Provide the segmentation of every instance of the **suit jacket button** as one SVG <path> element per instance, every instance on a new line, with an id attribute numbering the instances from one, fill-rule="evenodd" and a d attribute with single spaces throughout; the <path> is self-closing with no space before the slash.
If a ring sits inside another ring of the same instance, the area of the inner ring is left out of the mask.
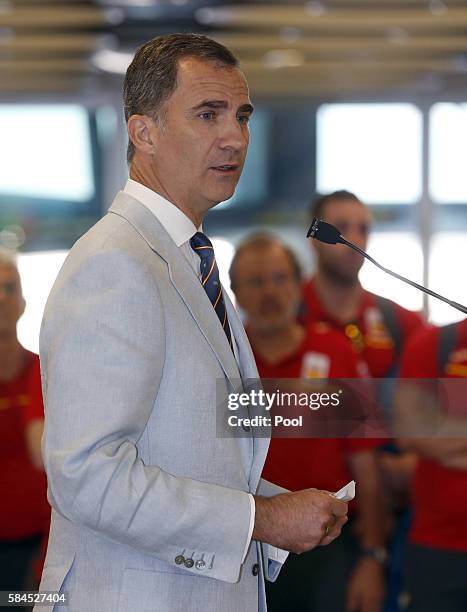
<path id="1" fill-rule="evenodd" d="M 249 425 L 246 425 L 242 423 L 242 427 L 245 432 L 249 432 L 251 428 L 250 427 Z"/>
<path id="2" fill-rule="evenodd" d="M 186 568 L 192 568 L 194 564 L 194 563 L 193 559 L 189 558 L 185 560 L 185 564 L 184 562 Z"/>
<path id="3" fill-rule="evenodd" d="M 260 564 L 256 563 L 252 566 L 252 574 L 253 576 L 257 576 L 259 573 L 259 565 Z"/>
<path id="4" fill-rule="evenodd" d="M 183 555 L 179 555 L 175 557 L 175 562 L 177 565 L 181 565 L 185 563 L 185 559 Z"/>
<path id="5" fill-rule="evenodd" d="M 200 559 L 195 562 L 195 565 L 196 569 L 200 570 L 204 570 L 206 566 L 206 564 L 204 560 Z"/>

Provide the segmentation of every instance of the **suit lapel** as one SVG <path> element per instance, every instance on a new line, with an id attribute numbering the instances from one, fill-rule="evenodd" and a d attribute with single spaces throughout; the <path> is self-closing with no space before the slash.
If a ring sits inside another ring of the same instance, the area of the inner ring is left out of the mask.
<path id="1" fill-rule="evenodd" d="M 119 192 L 108 212 L 120 216 L 130 223 L 148 244 L 167 264 L 169 277 L 174 287 L 189 310 L 194 320 L 216 356 L 225 374 L 237 391 L 239 381 L 246 379 L 258 379 L 258 374 L 249 342 L 242 324 L 234 307 L 225 291 L 224 296 L 230 325 L 237 345 L 239 366 L 236 361 L 211 303 L 196 275 L 190 265 L 156 217 L 139 201 L 123 192 Z M 250 469 L 249 477 L 250 491 L 256 491 L 269 444 L 269 438 L 254 437 L 254 428 L 252 428 L 253 459 Z"/>
<path id="2" fill-rule="evenodd" d="M 139 201 L 125 193 L 119 192 L 108 212 L 121 216 L 127 220 L 143 238 L 153 250 L 161 256 L 167 264 L 169 277 L 173 285 L 190 312 L 193 318 L 215 354 L 223 370 L 228 378 L 233 381 L 240 379 L 240 373 L 225 334 L 210 301 L 199 280 L 190 265 L 156 217 Z"/>
<path id="3" fill-rule="evenodd" d="M 237 346 L 239 358 L 239 364 L 242 380 L 246 381 L 250 380 L 259 382 L 253 386 L 260 386 L 259 380 L 259 376 L 249 341 L 242 323 L 235 308 L 225 291 L 224 296 L 230 324 Z M 253 452 L 254 457 L 249 476 L 250 491 L 255 492 L 258 486 L 262 471 L 269 447 L 270 437 L 264 437 L 264 428 L 261 428 L 261 435 L 255 435 L 255 427 L 251 431 L 252 436 Z"/>

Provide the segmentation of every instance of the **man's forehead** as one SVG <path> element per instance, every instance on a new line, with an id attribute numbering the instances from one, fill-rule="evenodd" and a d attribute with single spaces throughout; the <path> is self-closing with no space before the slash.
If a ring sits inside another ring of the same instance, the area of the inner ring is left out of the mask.
<path id="1" fill-rule="evenodd" d="M 371 221 L 372 216 L 369 208 L 359 201 L 342 199 L 344 200 L 336 200 L 327 204 L 324 209 L 324 216 L 327 218 L 340 218 L 350 222 L 355 221 L 360 222 L 363 220 Z"/>
<path id="2" fill-rule="evenodd" d="M 218 64 L 208 61 L 203 61 L 197 58 L 188 57 L 180 59 L 178 63 L 177 79 L 178 85 L 174 93 L 178 93 L 189 97 L 191 101 L 195 98 L 200 98 L 200 101 L 209 98 L 217 99 L 235 97 L 239 103 L 249 103 L 249 92 L 246 79 L 242 72 L 238 68 Z"/>
<path id="3" fill-rule="evenodd" d="M 286 251 L 282 245 L 277 243 L 272 243 L 265 245 L 252 245 L 239 254 L 238 261 L 242 261 L 246 265 L 258 267 L 263 271 L 265 265 L 289 264 L 290 259 Z"/>

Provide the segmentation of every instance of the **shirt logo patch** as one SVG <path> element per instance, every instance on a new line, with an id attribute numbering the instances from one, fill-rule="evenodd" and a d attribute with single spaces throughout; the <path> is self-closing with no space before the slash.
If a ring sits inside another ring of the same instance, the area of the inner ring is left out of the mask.
<path id="1" fill-rule="evenodd" d="M 314 352 L 308 352 L 303 355 L 301 374 L 301 378 L 328 378 L 330 370 L 330 356 Z"/>
<path id="2" fill-rule="evenodd" d="M 394 347 L 394 343 L 386 328 L 380 311 L 376 308 L 368 308 L 365 313 L 366 332 L 365 337 L 365 345 L 371 347 L 381 349 L 391 349 Z"/>

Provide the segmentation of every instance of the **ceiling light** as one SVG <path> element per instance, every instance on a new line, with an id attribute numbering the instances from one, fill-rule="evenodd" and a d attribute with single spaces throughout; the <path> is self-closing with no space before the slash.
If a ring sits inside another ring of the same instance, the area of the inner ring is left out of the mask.
<path id="1" fill-rule="evenodd" d="M 289 44 L 292 44 L 296 42 L 300 39 L 302 35 L 301 31 L 297 28 L 292 26 L 287 26 L 280 29 L 279 35 L 283 40 Z"/>
<path id="2" fill-rule="evenodd" d="M 115 7 L 116 6 L 133 8 L 153 6 L 158 3 L 157 0 L 98 0 L 98 3 L 102 5 Z"/>
<path id="3" fill-rule="evenodd" d="M 429 10 L 433 16 L 439 16 L 445 13 L 448 9 L 448 8 L 445 3 L 441 0 L 430 0 L 429 3 Z"/>
<path id="4" fill-rule="evenodd" d="M 216 11 L 208 8 L 202 8 L 195 11 L 195 17 L 197 21 L 201 24 L 208 25 L 212 24 L 216 19 Z"/>
<path id="5" fill-rule="evenodd" d="M 102 71 L 117 74 L 125 74 L 126 71 L 134 56 L 134 54 L 129 52 L 116 51 L 109 49 L 102 49 L 95 52 L 92 56 L 91 60 L 94 65 Z"/>
<path id="6" fill-rule="evenodd" d="M 320 0 L 311 0 L 305 4 L 305 8 L 306 12 L 315 17 L 318 17 L 322 15 L 326 12 L 326 8 L 322 3 Z"/>
<path id="7" fill-rule="evenodd" d="M 396 44 L 402 45 L 407 43 L 409 36 L 408 32 L 404 29 L 400 27 L 395 27 L 388 29 L 387 34 L 388 39 L 391 43 Z"/>
<path id="8" fill-rule="evenodd" d="M 105 17 L 108 23 L 112 25 L 118 25 L 122 23 L 125 19 L 125 12 L 122 8 L 115 7 L 105 10 Z"/>
<path id="9" fill-rule="evenodd" d="M 288 68 L 297 67 L 303 65 L 305 61 L 305 57 L 300 51 L 293 49 L 280 49 L 278 50 L 270 50 L 263 56 L 263 60 L 267 67 L 271 69 Z"/>
<path id="10" fill-rule="evenodd" d="M 10 28 L 0 28 L 0 44 L 5 44 L 12 40 L 15 36 L 15 35 L 14 31 Z"/>
<path id="11" fill-rule="evenodd" d="M 11 12 L 12 12 L 13 8 L 12 2 L 8 0 L 0 0 L 0 14 L 7 14 Z"/>

